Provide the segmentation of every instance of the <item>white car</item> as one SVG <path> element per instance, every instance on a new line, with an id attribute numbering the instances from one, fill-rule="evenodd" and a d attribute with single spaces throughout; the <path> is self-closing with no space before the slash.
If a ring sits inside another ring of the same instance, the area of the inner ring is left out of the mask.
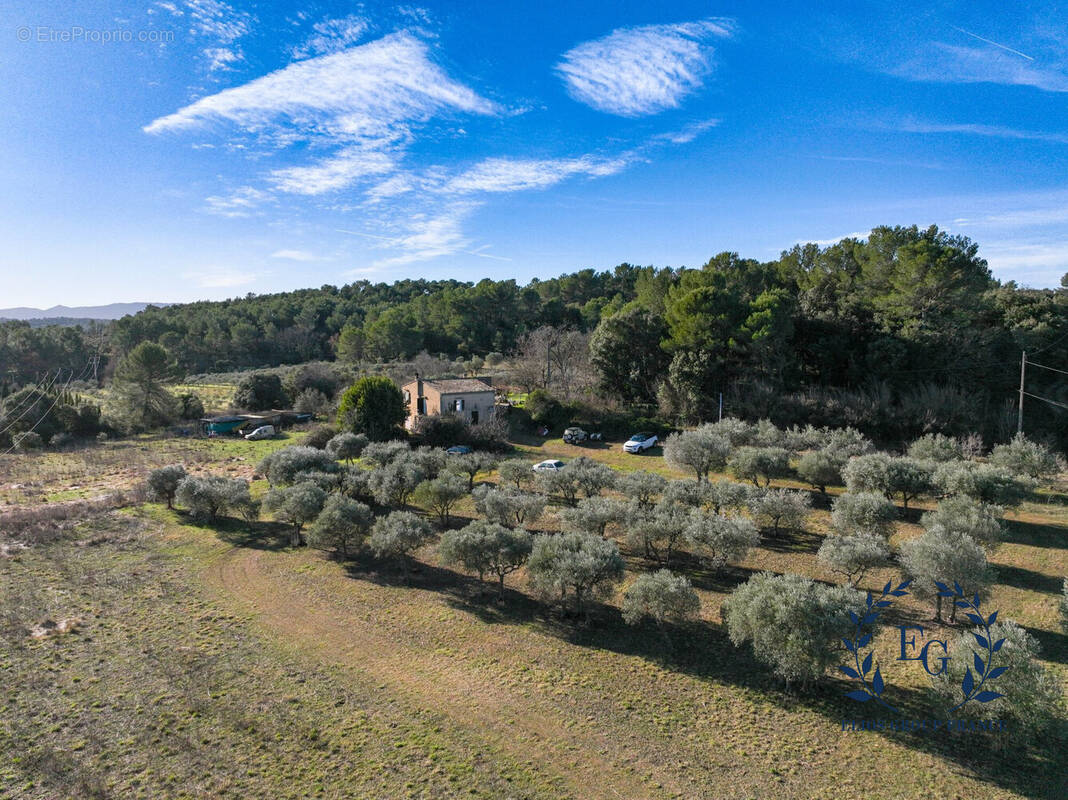
<path id="1" fill-rule="evenodd" d="M 646 432 L 641 432 L 634 435 L 623 444 L 622 448 L 625 452 L 634 454 L 643 452 L 653 447 L 658 443 L 658 439 L 657 435 Z"/>
<path id="2" fill-rule="evenodd" d="M 532 468 L 534 472 L 555 472 L 565 467 L 565 462 L 558 460 L 546 460 L 535 464 Z"/>
<path id="3" fill-rule="evenodd" d="M 247 440 L 258 440 L 272 438 L 276 435 L 275 427 L 271 425 L 267 425 L 258 427 L 244 437 Z"/>

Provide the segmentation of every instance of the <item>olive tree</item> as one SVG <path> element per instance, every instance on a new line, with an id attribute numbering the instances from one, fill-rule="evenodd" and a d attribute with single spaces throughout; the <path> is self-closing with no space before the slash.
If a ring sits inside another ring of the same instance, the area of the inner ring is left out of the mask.
<path id="1" fill-rule="evenodd" d="M 343 475 L 339 472 L 326 472 L 315 470 L 309 470 L 297 473 L 294 477 L 293 483 L 312 483 L 316 485 L 328 494 L 337 491 L 341 487 L 343 480 Z"/>
<path id="2" fill-rule="evenodd" d="M 467 454 L 447 456 L 446 470 L 467 476 L 468 486 L 468 491 L 473 490 L 475 477 L 479 472 L 493 469 L 497 465 L 497 460 L 492 454 L 473 452 Z"/>
<path id="3" fill-rule="evenodd" d="M 932 469 L 922 462 L 909 457 L 891 458 L 889 465 L 889 480 L 887 491 L 892 496 L 896 494 L 901 496 L 904 509 L 908 510 L 908 504 L 910 500 L 929 493 L 934 489 Z"/>
<path id="4" fill-rule="evenodd" d="M 753 444 L 756 431 L 756 426 L 739 419 L 729 416 L 715 422 L 702 425 L 698 430 L 705 430 L 708 434 L 720 437 L 726 440 L 731 448 Z"/>
<path id="5" fill-rule="evenodd" d="M 812 450 L 803 454 L 798 462 L 797 473 L 801 479 L 825 495 L 828 486 L 841 484 L 843 480 L 842 476 L 843 460 L 835 452 L 824 450 Z"/>
<path id="6" fill-rule="evenodd" d="M 387 441 L 378 441 L 370 442 L 363 450 L 361 456 L 362 460 L 376 467 L 383 467 L 409 454 L 411 449 L 408 443 L 402 440 L 391 440 Z"/>
<path id="7" fill-rule="evenodd" d="M 837 455 L 843 462 L 854 456 L 860 456 L 873 451 L 874 447 L 873 443 L 859 431 L 851 427 L 843 428 L 822 428 L 816 437 L 819 448 Z"/>
<path id="8" fill-rule="evenodd" d="M 695 509 L 703 507 L 709 499 L 709 488 L 711 484 L 694 482 L 686 480 L 672 480 L 667 482 L 659 506 L 678 506 L 690 509 Z"/>
<path id="9" fill-rule="evenodd" d="M 771 528 L 776 535 L 783 528 L 790 530 L 801 530 L 811 508 L 811 497 L 807 492 L 785 489 L 754 490 L 749 497 L 748 508 L 755 522 L 763 529 Z"/>
<path id="10" fill-rule="evenodd" d="M 165 501 L 168 509 L 172 509 L 174 499 L 181 481 L 187 477 L 187 472 L 182 464 L 173 464 L 154 469 L 149 473 L 147 481 L 150 497 L 158 501 Z"/>
<path id="11" fill-rule="evenodd" d="M 661 502 L 652 512 L 639 512 L 635 507 L 634 512 L 623 517 L 627 544 L 634 549 L 641 550 L 646 558 L 670 565 L 673 554 L 683 543 L 685 534 L 693 519 L 694 510 L 681 504 Z"/>
<path id="12" fill-rule="evenodd" d="M 972 462 L 949 462 L 938 467 L 934 474 L 934 483 L 943 495 L 964 495 L 986 503 L 1007 507 L 1017 507 L 1030 493 L 1034 487 L 1033 479 L 1016 475 L 1000 467 L 990 464 L 979 464 Z"/>
<path id="13" fill-rule="evenodd" d="M 897 507 L 882 494 L 874 492 L 848 492 L 836 498 L 832 505 L 831 522 L 836 531 L 841 534 L 872 533 L 888 538 L 893 532 L 894 522 L 897 517 Z"/>
<path id="14" fill-rule="evenodd" d="M 739 517 L 731 517 L 721 514 L 694 514 L 684 532 L 685 541 L 708 563 L 711 569 L 718 570 L 730 562 L 744 559 L 748 552 L 759 544 L 759 533 L 752 521 Z"/>
<path id="15" fill-rule="evenodd" d="M 595 534 L 599 536 L 604 536 L 608 525 L 614 522 L 619 522 L 627 516 L 629 510 L 624 502 L 616 499 L 595 496 L 585 498 L 579 501 L 575 507 L 563 509 L 559 515 L 566 529 L 570 530 Z"/>
<path id="16" fill-rule="evenodd" d="M 624 593 L 621 616 L 628 625 L 637 625 L 646 619 L 651 619 L 659 625 L 669 621 L 686 621 L 696 619 L 700 613 L 700 599 L 687 578 L 673 573 L 664 568 L 653 573 L 642 574 Z"/>
<path id="17" fill-rule="evenodd" d="M 735 589 L 723 604 L 722 611 L 731 640 L 737 647 L 750 642 L 755 656 L 788 684 L 799 682 L 804 687 L 819 678 L 839 657 L 841 639 L 851 635 L 850 611 L 862 615 L 866 608 L 864 595 L 848 587 L 824 585 L 805 577 L 791 574 L 779 575 L 763 571 Z"/>
<path id="18" fill-rule="evenodd" d="M 727 510 L 740 510 L 747 507 L 750 494 L 754 490 L 747 486 L 724 479 L 715 482 L 711 482 L 706 485 L 702 500 L 715 514 Z"/>
<path id="19" fill-rule="evenodd" d="M 711 472 L 719 472 L 724 468 L 731 451 L 731 441 L 723 435 L 714 431 L 712 425 L 703 425 L 692 431 L 685 431 L 669 435 L 664 444 L 663 454 L 667 463 L 683 471 L 693 472 L 698 482 L 705 481 Z"/>
<path id="20" fill-rule="evenodd" d="M 662 476 L 642 470 L 637 470 L 620 476 L 616 483 L 616 488 L 624 497 L 634 501 L 641 510 L 651 510 L 656 504 L 657 498 L 663 494 L 668 481 Z"/>
<path id="21" fill-rule="evenodd" d="M 1009 443 L 995 446 L 990 455 L 989 462 L 993 465 L 1014 474 L 1026 476 L 1037 481 L 1047 480 L 1056 476 L 1064 468 L 1060 458 L 1043 445 L 1032 441 L 1019 432 Z"/>
<path id="22" fill-rule="evenodd" d="M 276 520 L 292 526 L 290 544 L 295 547 L 304 544 L 303 529 L 305 525 L 315 520 L 324 507 L 327 497 L 327 493 L 313 483 L 299 483 L 292 486 L 272 489 L 264 496 L 263 507 L 273 514 Z"/>
<path id="23" fill-rule="evenodd" d="M 961 495 L 944 498 L 937 505 L 935 510 L 924 513 L 921 518 L 921 525 L 928 530 L 937 526 L 949 533 L 969 536 L 988 550 L 997 547 L 1004 535 L 1004 529 L 1000 519 L 1002 512 L 1000 507 L 983 503 L 966 496 Z"/>
<path id="24" fill-rule="evenodd" d="M 436 478 L 445 470 L 450 457 L 440 448 L 423 447 L 414 448 L 407 456 L 403 455 L 396 460 L 405 459 L 417 467 L 426 480 L 430 480 Z"/>
<path id="25" fill-rule="evenodd" d="M 942 463 L 962 459 L 962 452 L 960 442 L 953 438 L 937 433 L 923 435 L 911 443 L 907 451 L 909 457 L 921 461 Z"/>
<path id="26" fill-rule="evenodd" d="M 333 456 L 323 450 L 306 446 L 287 446 L 279 449 L 265 456 L 258 465 L 257 471 L 268 479 L 271 486 L 281 486 L 295 483 L 298 474 L 311 471 L 332 473 L 338 471 L 339 467 Z"/>
<path id="27" fill-rule="evenodd" d="M 326 445 L 326 451 L 336 460 L 344 460 L 350 464 L 361 455 L 363 451 L 368 445 L 369 441 L 366 435 L 347 432 L 342 432 L 331 438 Z"/>
<path id="28" fill-rule="evenodd" d="M 368 483 L 377 503 L 384 506 L 402 507 L 407 504 L 409 498 L 416 488 L 424 479 L 425 475 L 413 461 L 406 456 L 371 471 Z"/>
<path id="29" fill-rule="evenodd" d="M 969 536 L 949 533 L 939 526 L 933 526 L 921 536 L 906 542 L 901 546 L 900 561 L 903 572 L 913 581 L 913 593 L 922 598 L 935 598 L 935 619 L 941 621 L 942 599 L 936 584 L 960 585 L 966 595 L 970 596 L 974 593 L 985 594 L 994 577 L 983 549 Z M 957 608 L 954 603 L 949 620 L 955 621 Z"/>
<path id="30" fill-rule="evenodd" d="M 873 453 L 850 458 L 843 469 L 842 474 L 847 491 L 852 493 L 869 492 L 890 495 L 891 473 L 891 458 L 883 453 Z"/>
<path id="31" fill-rule="evenodd" d="M 432 480 L 425 481 L 418 485 L 413 493 L 413 498 L 415 502 L 428 508 L 437 514 L 443 528 L 448 525 L 451 511 L 455 504 L 468 493 L 468 484 L 463 476 L 452 473 L 445 473 Z"/>
<path id="32" fill-rule="evenodd" d="M 340 491 L 349 498 L 369 503 L 374 501 L 374 494 L 370 485 L 371 471 L 363 469 L 359 466 L 350 466 L 343 470 L 341 477 Z"/>
<path id="33" fill-rule="evenodd" d="M 555 495 L 559 496 L 569 505 L 575 505 L 581 487 L 576 477 L 570 470 L 570 464 L 562 469 L 554 471 L 544 471 L 536 473 L 536 481 L 539 489 L 548 497 Z"/>
<path id="34" fill-rule="evenodd" d="M 248 483 L 240 479 L 233 479 L 220 476 L 207 476 L 203 477 L 187 476 L 179 482 L 175 494 L 176 501 L 189 509 L 190 515 L 195 519 L 215 522 L 220 515 L 231 509 L 243 510 L 244 506 L 251 503 Z"/>
<path id="35" fill-rule="evenodd" d="M 845 535 L 832 535 L 825 538 L 818 551 L 817 558 L 826 567 L 832 571 L 842 575 L 853 588 L 861 581 L 868 570 L 884 566 L 889 562 L 890 554 L 889 546 L 882 536 L 871 533 L 857 533 Z"/>
<path id="36" fill-rule="evenodd" d="M 592 534 L 572 532 L 555 535 L 539 535 L 535 537 L 528 565 L 528 571 L 533 589 L 565 606 L 571 599 L 575 615 L 584 615 L 586 600 L 607 594 L 624 577 L 625 563 L 615 543 Z"/>
<path id="37" fill-rule="evenodd" d="M 738 479 L 751 481 L 756 487 L 767 487 L 773 478 L 786 477 L 790 472 L 788 451 L 782 448 L 763 448 L 746 446 L 737 449 L 731 456 L 727 465 L 728 471 Z"/>
<path id="38" fill-rule="evenodd" d="M 586 456 L 580 456 L 572 461 L 567 465 L 566 470 L 577 483 L 584 495 L 589 498 L 600 494 L 602 490 L 614 488 L 618 473 L 607 465 L 596 461 Z"/>
<path id="39" fill-rule="evenodd" d="M 408 560 L 410 553 L 427 543 L 433 538 L 433 530 L 427 521 L 414 513 L 405 511 L 394 511 L 386 516 L 378 518 L 373 525 L 369 545 L 377 557 L 394 557 L 401 565 L 406 581 L 410 578 Z"/>
<path id="40" fill-rule="evenodd" d="M 527 526 L 533 524 L 544 512 L 546 500 L 543 495 L 510 488 L 499 488 L 483 485 L 475 489 L 473 495 L 476 511 L 490 521 L 511 527 Z"/>
<path id="41" fill-rule="evenodd" d="M 996 664 L 984 665 L 986 669 L 1003 669 L 993 682 L 985 686 L 1001 695 L 986 702 L 969 702 L 960 709 L 960 714 L 987 720 L 1012 719 L 1016 724 L 1013 729 L 1032 736 L 1038 735 L 1058 718 L 1063 694 L 1059 677 L 1039 663 L 1040 647 L 1037 639 L 1012 620 L 999 620 L 989 627 L 993 643 L 1001 643 L 996 653 Z M 986 640 L 985 628 L 977 627 L 970 631 L 961 632 L 949 650 L 954 656 L 946 663 L 946 671 L 932 679 L 932 688 L 950 708 L 962 700 L 961 687 L 967 670 L 971 670 L 974 662 L 969 652 L 986 659 L 987 648 L 977 645 L 977 635 Z"/>
<path id="42" fill-rule="evenodd" d="M 438 552 L 445 564 L 458 564 L 477 573 L 481 582 L 487 573 L 492 573 L 498 579 L 498 599 L 503 599 L 505 577 L 520 568 L 530 556 L 533 545 L 533 537 L 524 529 L 513 529 L 494 522 L 479 520 L 473 522 L 461 529 L 448 531 L 442 535 Z"/>
<path id="43" fill-rule="evenodd" d="M 509 459 L 500 463 L 497 468 L 499 480 L 504 483 L 514 484 L 516 489 L 521 490 L 529 487 L 533 484 L 534 474 L 529 463 L 521 459 Z"/>
<path id="44" fill-rule="evenodd" d="M 343 558 L 348 558 L 368 537 L 373 521 L 373 516 L 369 506 L 342 495 L 334 494 L 327 499 L 321 512 L 309 529 L 307 538 L 309 546 L 319 549 L 336 551 Z"/>

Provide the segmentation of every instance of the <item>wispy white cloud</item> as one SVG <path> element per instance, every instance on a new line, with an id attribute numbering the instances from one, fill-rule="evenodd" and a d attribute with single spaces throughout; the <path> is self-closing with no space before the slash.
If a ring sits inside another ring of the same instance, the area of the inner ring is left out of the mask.
<path id="1" fill-rule="evenodd" d="M 338 137 L 389 137 L 395 126 L 425 120 L 446 109 L 485 115 L 499 113 L 500 107 L 452 79 L 430 60 L 426 44 L 403 31 L 345 51 L 298 62 L 242 85 L 205 97 L 169 115 L 154 120 L 143 129 L 150 134 L 200 127 L 211 121 L 227 122 L 249 132 L 262 132 L 274 126 L 290 131 L 296 127 L 305 136 L 319 132 Z"/>
<path id="2" fill-rule="evenodd" d="M 251 216 L 256 208 L 272 199 L 270 194 L 251 187 L 243 187 L 227 195 L 208 196 L 205 200 L 205 210 L 211 213 L 231 218 Z"/>
<path id="3" fill-rule="evenodd" d="M 342 18 L 321 21 L 313 26 L 314 34 L 290 51 L 293 59 L 301 59 L 335 52 L 346 49 L 357 43 L 367 32 L 370 26 L 367 19 L 354 15 L 350 15 Z"/>
<path id="4" fill-rule="evenodd" d="M 980 124 L 941 124 L 907 120 L 899 124 L 898 129 L 905 132 L 920 133 L 951 134 L 967 134 L 991 137 L 1024 140 L 1029 140 L 1068 144 L 1068 134 L 1053 132 L 1036 131 Z"/>
<path id="5" fill-rule="evenodd" d="M 292 249 L 280 249 L 270 254 L 270 258 L 304 262 L 309 262 L 319 260 L 313 253 L 304 250 Z"/>
<path id="6" fill-rule="evenodd" d="M 450 202 L 433 212 L 413 215 L 403 223 L 401 234 L 390 236 L 340 228 L 339 232 L 361 237 L 375 242 L 377 248 L 394 250 L 398 254 L 376 260 L 372 265 L 373 271 L 460 253 L 494 260 L 507 261 L 511 259 L 486 252 L 489 245 L 474 248 L 472 240 L 463 232 L 463 223 L 475 211 L 482 206 L 482 202 L 468 201 Z M 363 269 L 356 272 L 365 272 L 371 270 Z"/>
<path id="7" fill-rule="evenodd" d="M 350 146 L 315 165 L 285 168 L 273 171 L 270 176 L 274 186 L 285 192 L 307 195 L 317 195 L 347 187 L 359 179 L 391 172 L 396 168 L 396 159 L 377 139 L 360 146 Z"/>
<path id="8" fill-rule="evenodd" d="M 695 140 L 706 131 L 719 125 L 721 120 L 715 119 L 710 119 L 691 123 L 677 130 L 659 134 L 653 137 L 654 142 L 667 142 L 673 144 L 687 144 Z"/>
<path id="9" fill-rule="evenodd" d="M 678 106 L 683 98 L 699 88 L 712 67 L 713 48 L 709 43 L 712 39 L 732 36 L 734 23 L 725 19 L 709 19 L 696 22 L 617 29 L 603 38 L 583 43 L 566 52 L 555 68 L 573 98 L 598 110 L 626 117 L 634 117 L 653 114 Z"/>
<path id="10" fill-rule="evenodd" d="M 495 158 L 487 159 L 447 181 L 442 188 L 446 194 L 496 193 L 541 189 L 554 185 L 572 176 L 583 175 L 594 177 L 602 177 L 618 173 L 628 165 L 628 157 L 602 159 L 586 156 L 580 158 L 539 160 L 535 159 Z"/>
<path id="11" fill-rule="evenodd" d="M 352 231 L 342 231 L 379 242 L 379 246 L 398 251 L 395 255 L 376 260 L 372 266 L 378 269 L 424 261 L 461 252 L 471 252 L 472 242 L 463 232 L 463 222 L 481 204 L 472 202 L 458 202 L 449 204 L 433 213 L 413 215 L 404 225 L 405 231 L 397 236 L 385 236 Z"/>
<path id="12" fill-rule="evenodd" d="M 1031 87 L 1050 92 L 1068 92 L 1068 76 L 1063 65 L 1039 65 L 1026 57 L 1002 50 L 997 46 L 979 47 L 952 45 L 941 42 L 931 42 L 916 52 L 913 56 L 888 70 L 891 74 L 915 81 L 946 83 L 990 83 Z"/>
<path id="13" fill-rule="evenodd" d="M 209 70 L 214 71 L 225 69 L 230 69 L 235 64 L 244 59 L 240 52 L 230 48 L 222 47 L 218 48 L 206 48 L 203 53 L 209 61 L 208 66 Z"/>
<path id="14" fill-rule="evenodd" d="M 718 122 L 705 119 L 645 140 L 643 144 L 614 153 L 563 155 L 552 159 L 502 155 L 463 165 L 448 162 L 414 166 L 409 161 L 411 146 L 426 134 L 458 134 L 472 116 L 492 117 L 508 113 L 502 106 L 449 76 L 432 60 L 428 43 L 412 33 L 401 31 L 361 45 L 297 61 L 258 79 L 202 98 L 143 127 L 148 134 L 159 135 L 206 129 L 224 139 L 220 146 L 236 150 L 252 145 L 258 156 L 285 152 L 286 163 L 265 170 L 261 183 L 206 198 L 205 211 L 228 217 L 249 217 L 272 205 L 282 206 L 281 193 L 328 198 L 332 213 L 360 212 L 369 231 L 352 231 L 386 253 L 371 266 L 375 270 L 457 254 L 504 260 L 471 239 L 464 229 L 473 212 L 494 195 L 544 189 L 568 180 L 604 178 L 618 173 L 660 147 L 689 143 Z M 702 44 L 707 37 L 729 34 L 728 23 L 710 21 L 655 28 L 654 34 L 691 44 L 705 65 L 711 52 Z M 350 17 L 347 27 L 321 24 L 316 33 L 334 40 L 305 42 L 300 53 L 329 49 L 347 37 L 363 36 L 365 22 Z M 271 257 L 300 261 L 302 251 L 278 250 Z"/>
<path id="15" fill-rule="evenodd" d="M 248 34 L 255 20 L 251 14 L 236 10 L 231 6 L 219 0 L 186 0 L 184 6 L 189 15 L 193 32 L 210 36 L 224 43 L 232 42 Z"/>
<path id="16" fill-rule="evenodd" d="M 187 20 L 191 37 L 210 43 L 201 50 L 210 72 L 232 68 L 235 64 L 244 60 L 243 51 L 235 43 L 250 33 L 257 20 L 251 13 L 237 10 L 221 0 L 182 0 L 182 2 L 157 2 L 156 7 L 167 12 L 176 19 Z"/>

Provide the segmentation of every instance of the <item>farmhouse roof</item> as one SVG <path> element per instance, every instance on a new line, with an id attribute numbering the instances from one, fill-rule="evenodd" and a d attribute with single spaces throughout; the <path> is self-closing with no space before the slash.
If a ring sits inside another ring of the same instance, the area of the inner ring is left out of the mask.
<path id="1" fill-rule="evenodd" d="M 482 380 L 471 378 L 455 379 L 423 380 L 424 385 L 431 386 L 439 392 L 443 394 L 480 392 L 492 392 L 493 388 Z"/>

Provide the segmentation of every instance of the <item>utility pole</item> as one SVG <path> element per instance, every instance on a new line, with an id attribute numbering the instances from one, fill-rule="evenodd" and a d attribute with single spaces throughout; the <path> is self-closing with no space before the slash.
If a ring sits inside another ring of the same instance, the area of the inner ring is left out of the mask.
<path id="1" fill-rule="evenodd" d="M 1021 359 L 1020 382 L 1019 391 L 1018 418 L 1018 424 L 1017 433 L 1020 434 L 1023 432 L 1023 412 L 1025 379 L 1026 357 L 1026 351 L 1022 351 Z"/>

